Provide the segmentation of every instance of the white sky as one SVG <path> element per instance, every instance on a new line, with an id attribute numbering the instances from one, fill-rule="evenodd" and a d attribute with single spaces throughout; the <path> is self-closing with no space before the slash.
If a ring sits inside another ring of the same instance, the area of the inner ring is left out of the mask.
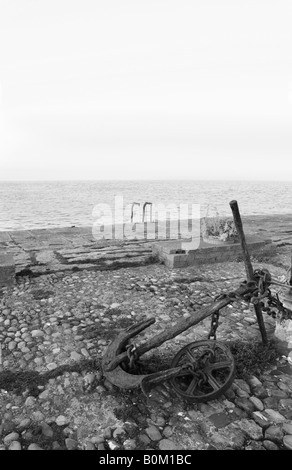
<path id="1" fill-rule="evenodd" d="M 292 2 L 283 0 L 80 0 L 0 0 L 0 179 L 238 179 L 292 180 Z"/>

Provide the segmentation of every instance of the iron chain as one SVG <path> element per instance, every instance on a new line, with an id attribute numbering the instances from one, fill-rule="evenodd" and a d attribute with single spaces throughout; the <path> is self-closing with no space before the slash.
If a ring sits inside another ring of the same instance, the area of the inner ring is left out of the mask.
<path id="1" fill-rule="evenodd" d="M 240 286 L 249 287 L 251 291 L 243 295 L 233 292 L 226 294 L 221 294 L 214 299 L 214 301 L 228 298 L 230 301 L 243 300 L 254 305 L 259 304 L 262 308 L 263 312 L 273 316 L 275 318 L 278 311 L 280 314 L 282 319 L 292 319 L 292 311 L 284 307 L 284 306 L 280 300 L 278 294 L 272 295 L 270 288 L 269 290 L 272 278 L 270 272 L 266 269 L 258 269 L 254 271 L 254 281 L 244 281 Z"/>
<path id="2" fill-rule="evenodd" d="M 216 340 L 216 332 L 219 325 L 219 319 L 220 311 L 218 310 L 212 314 L 211 323 L 211 327 L 210 331 L 208 335 L 208 339 L 215 340 Z"/>
<path id="3" fill-rule="evenodd" d="M 136 347 L 133 343 L 126 345 L 126 350 L 129 361 L 129 365 L 130 369 L 136 368 L 135 367 L 135 361 L 137 360 L 137 356 Z"/>

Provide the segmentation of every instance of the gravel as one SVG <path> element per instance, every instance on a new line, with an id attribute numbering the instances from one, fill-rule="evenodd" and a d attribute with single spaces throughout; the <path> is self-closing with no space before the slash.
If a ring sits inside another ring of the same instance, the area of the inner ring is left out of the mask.
<path id="1" fill-rule="evenodd" d="M 155 316 L 156 322 L 144 332 L 146 341 L 168 325 L 212 302 L 212 297 L 238 286 L 238 276 L 244 277 L 243 267 L 237 263 L 223 263 L 215 267 L 206 265 L 198 270 L 191 267 L 184 270 L 169 270 L 160 264 L 102 272 L 86 271 L 52 274 L 33 278 L 21 277 L 15 287 L 2 289 L 0 299 L 0 337 L 2 345 L 2 370 L 0 374 L 0 447 L 11 450 L 83 450 L 148 449 L 169 450 L 208 449 L 211 442 L 215 448 L 257 448 L 272 450 L 292 447 L 292 377 L 280 371 L 277 380 L 271 373 L 274 365 L 259 377 L 249 375 L 245 380 L 237 377 L 232 386 L 222 397 L 205 404 L 193 404 L 190 410 L 166 383 L 161 389 L 157 387 L 151 401 L 138 390 L 121 392 L 103 377 L 100 364 L 107 346 L 120 330 L 151 316 Z M 248 341 L 260 337 L 251 320 L 246 322 L 246 303 L 238 301 L 221 312 L 217 337 L 219 341 L 243 340 Z M 168 365 L 172 358 L 185 344 L 207 338 L 210 327 L 210 317 L 153 351 L 154 357 L 165 358 Z M 228 418 L 220 421 L 220 427 L 213 426 L 215 413 Z"/>

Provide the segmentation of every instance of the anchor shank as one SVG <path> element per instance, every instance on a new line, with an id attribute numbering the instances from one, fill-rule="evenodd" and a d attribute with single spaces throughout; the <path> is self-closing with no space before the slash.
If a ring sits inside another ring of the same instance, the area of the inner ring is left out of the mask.
<path id="1" fill-rule="evenodd" d="M 162 332 L 155 336 L 146 343 L 146 342 L 137 347 L 136 352 L 139 357 L 152 349 L 158 347 L 165 342 L 175 337 L 201 321 L 215 312 L 223 308 L 234 301 L 233 299 L 228 297 L 216 301 L 210 306 L 205 307 L 187 318 L 182 318 L 176 322 L 173 326 L 169 327 Z M 119 364 L 127 359 L 127 352 L 119 353 L 108 365 L 107 363 L 106 371 L 110 371 L 116 368 Z M 241 286 L 233 292 L 238 296 L 241 296 L 250 292 L 250 287 L 246 286 Z"/>
<path id="2" fill-rule="evenodd" d="M 152 349 L 158 347 L 165 342 L 177 336 L 191 327 L 195 325 L 218 310 L 223 308 L 233 301 L 228 298 L 226 298 L 213 303 L 211 306 L 205 307 L 187 318 L 182 318 L 176 322 L 173 326 L 169 327 L 154 337 L 148 342 L 141 345 L 137 348 L 137 352 L 139 356 L 140 356 Z"/>

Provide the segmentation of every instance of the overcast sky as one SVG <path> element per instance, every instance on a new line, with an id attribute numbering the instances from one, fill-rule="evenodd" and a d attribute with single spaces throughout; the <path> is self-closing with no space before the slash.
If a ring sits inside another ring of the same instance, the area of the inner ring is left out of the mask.
<path id="1" fill-rule="evenodd" d="M 0 0 L 0 179 L 231 179 L 245 179 L 292 180 L 292 0 L 199 0 Z"/>

